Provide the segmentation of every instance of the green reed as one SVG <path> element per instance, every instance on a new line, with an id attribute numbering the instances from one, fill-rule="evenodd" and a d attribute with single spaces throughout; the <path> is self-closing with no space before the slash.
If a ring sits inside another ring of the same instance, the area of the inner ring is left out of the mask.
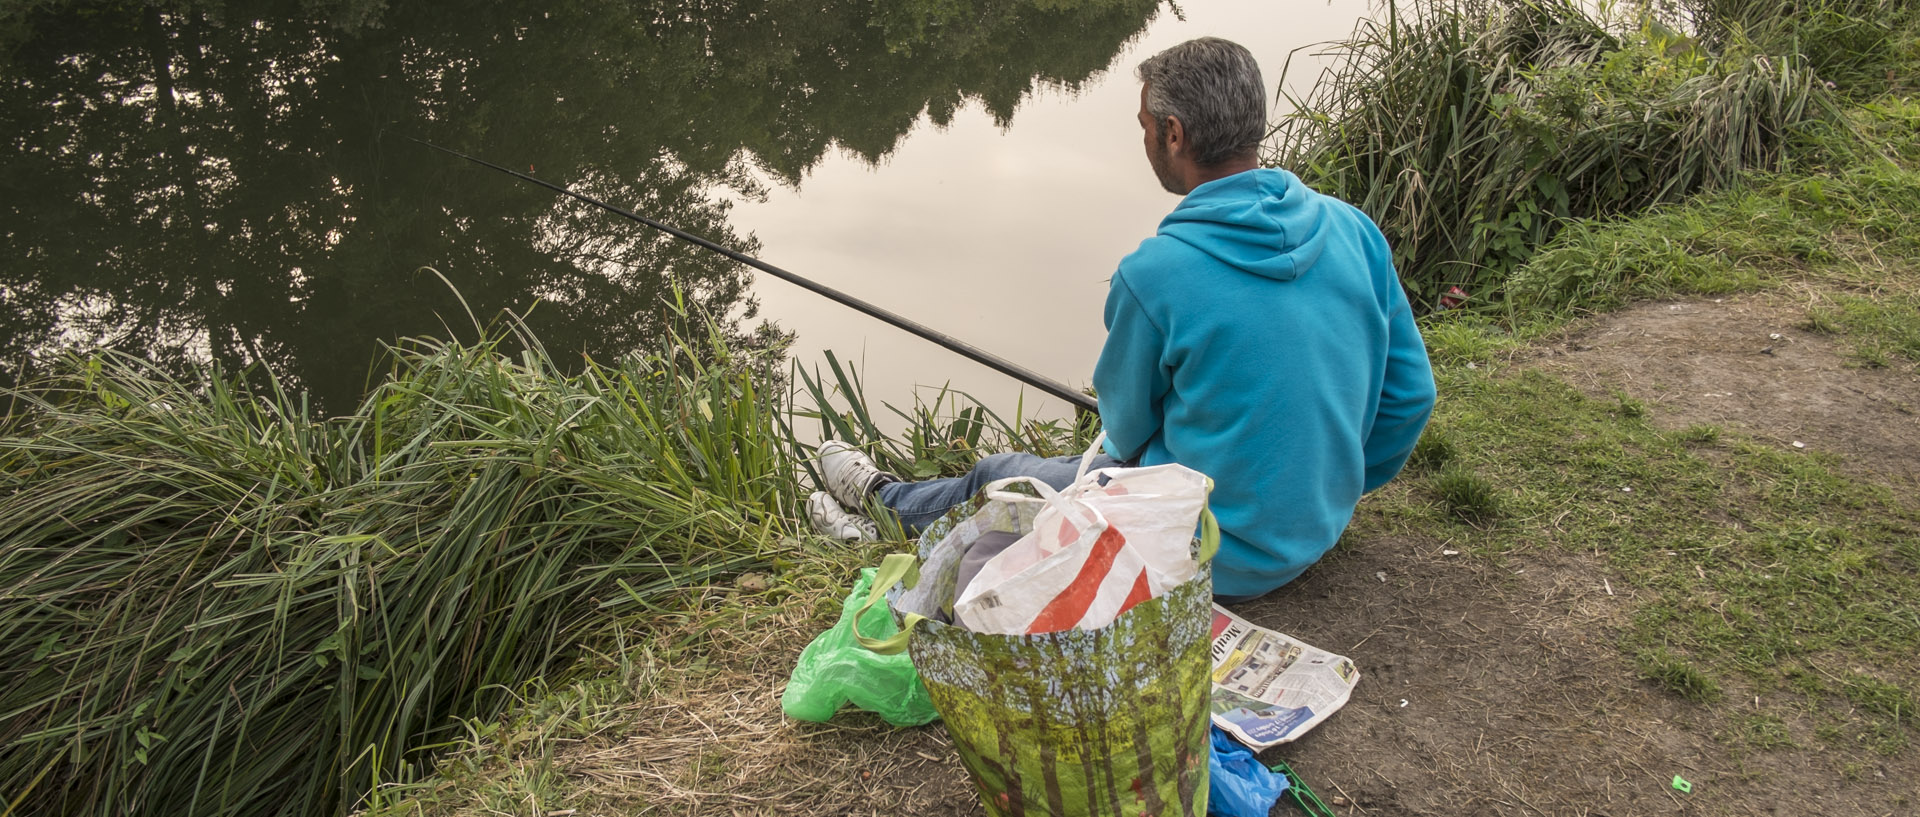
<path id="1" fill-rule="evenodd" d="M 73 363 L 62 376 L 18 392 L 0 433 L 0 791 L 9 814 L 315 814 L 344 812 L 377 780 L 404 780 L 420 770 L 430 749 L 456 736 L 456 717 L 490 717 L 509 701 L 508 689 L 566 665 L 582 632 L 605 625 L 605 611 L 750 565 L 787 529 L 796 505 L 795 465 L 782 431 L 784 404 L 717 336 L 665 343 L 658 352 L 565 375 L 538 346 L 512 357 L 496 341 L 470 345 L 422 341 L 398 347 L 392 373 L 351 415 L 318 421 L 274 384 L 254 388 L 231 376 L 184 383 L 139 360 L 104 352 Z"/>
<path id="2" fill-rule="evenodd" d="M 1022 451 L 1048 457 L 1083 453 L 1098 432 L 1097 416 L 1090 412 L 1076 412 L 1071 418 L 1043 419 L 1027 416 L 1024 399 L 1017 403 L 1010 421 L 964 393 L 943 387 L 928 401 L 916 394 L 911 410 L 881 403 L 901 431 L 890 434 L 874 417 L 857 370 L 827 351 L 825 372 L 795 367 L 809 408 L 795 409 L 794 418 L 818 421 L 817 438 L 845 440 L 867 452 L 880 467 L 913 480 L 964 474 L 984 452 Z M 808 475 L 818 485 L 819 479 L 810 460 L 802 461 Z M 790 439 L 797 451 L 807 448 L 789 428 Z"/>

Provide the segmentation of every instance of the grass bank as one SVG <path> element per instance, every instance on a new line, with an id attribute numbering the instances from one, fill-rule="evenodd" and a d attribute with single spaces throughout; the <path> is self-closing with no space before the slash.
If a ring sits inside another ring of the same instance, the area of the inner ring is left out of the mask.
<path id="1" fill-rule="evenodd" d="M 1617 673 L 1597 681 L 1679 709 L 1679 728 L 1702 739 L 1707 757 L 1767 769 L 1786 753 L 1872 797 L 1876 771 L 1915 762 L 1920 640 L 1920 499 L 1826 455 L 1732 426 L 1665 423 L 1662 408 L 1625 391 L 1585 392 L 1533 363 L 1537 353 L 1594 314 L 1649 298 L 1823 293 L 1807 332 L 1832 334 L 1860 366 L 1914 373 L 1917 362 L 1895 344 L 1919 316 L 1920 252 L 1894 224 L 1920 217 L 1920 203 L 1905 196 L 1916 163 L 1883 164 L 1879 152 L 1831 155 L 1819 165 L 1748 177 L 1742 186 L 1612 220 L 1570 224 L 1520 275 L 1552 280 L 1558 270 L 1597 270 L 1563 299 L 1534 295 L 1482 312 L 1452 310 L 1424 321 L 1443 396 L 1433 426 L 1405 475 L 1364 503 L 1333 564 L 1306 575 L 1298 592 L 1311 596 L 1346 555 L 1409 542 L 1495 569 L 1559 553 L 1619 594 L 1622 612 L 1582 635 Z M 370 815 L 529 813 L 839 813 L 946 814 L 969 795 L 936 729 L 891 730 L 855 713 L 825 727 L 782 720 L 777 693 L 801 646 L 831 621 L 854 570 L 907 543 L 848 548 L 798 535 L 764 571 L 707 586 L 670 614 L 619 619 L 628 649 L 548 677 L 510 715 L 467 732 L 434 777 L 381 789 Z M 887 443 L 873 436 L 871 417 L 857 400 L 822 418 L 839 435 L 868 441 L 897 466 L 947 474 L 979 452 L 1019 444 L 1071 448 L 1066 427 L 997 422 L 961 400 Z M 1897 148 L 1920 106 L 1890 101 L 1849 114 L 1885 148 Z M 1320 781 L 1339 782 L 1347 770 L 1320 764 L 1312 747 L 1278 751 Z M 829 365 L 821 376 L 801 375 L 824 392 L 859 393 L 853 373 Z M 1697 275 L 1664 259 L 1685 238 L 1684 256 L 1722 271 Z M 1770 801 L 1757 793 L 1705 813 L 1744 814 Z M 1533 801 L 1552 814 L 1595 805 L 1578 799 Z M 1732 798 L 1740 782 L 1713 778 L 1714 798 Z M 1440 782 L 1397 778 L 1392 785 L 1418 791 Z M 1876 815 L 1912 805 L 1890 793 Z M 1358 592 L 1397 592 L 1365 578 Z M 1491 638 L 1522 638 L 1487 621 Z M 1396 753 L 1405 747 L 1380 745 L 1352 750 Z M 1826 203 L 1805 193 L 1819 179 Z M 1363 669 L 1398 659 L 1370 655 Z"/>
<path id="2" fill-rule="evenodd" d="M 291 395 L 249 389 L 231 377 L 184 384 L 139 361 L 108 354 L 73 362 L 63 375 L 15 395 L 0 438 L 0 783 L 10 814 L 315 814 L 345 811 L 382 781 L 409 780 L 432 762 L 425 752 L 461 734 L 460 718 L 494 718 L 524 682 L 566 668 L 611 618 L 652 607 L 666 592 L 763 561 L 792 524 L 796 485 L 782 427 L 785 395 L 763 392 L 752 365 L 701 339 L 568 377 L 538 350 L 510 360 L 493 345 L 411 344 L 398 351 L 396 367 L 352 415 L 316 422 Z"/>
<path id="3" fill-rule="evenodd" d="M 1085 427 L 1003 418 L 955 394 L 902 413 L 912 429 L 902 440 L 886 440 L 859 394 L 857 375 L 830 357 L 824 371 L 789 369 L 777 355 L 741 354 L 718 331 L 568 376 L 530 337 L 506 337 L 531 350 L 511 357 L 498 341 L 469 346 L 422 340 L 397 348 L 394 367 L 354 413 L 319 421 L 269 380 L 215 374 L 183 382 L 142 361 L 109 353 L 68 361 L 62 374 L 14 393 L 0 435 L 0 784 L 7 814 L 323 814 L 376 806 L 437 781 L 438 752 L 493 738 L 521 706 L 546 713 L 558 694 L 574 709 L 606 701 L 606 686 L 569 679 L 634 679 L 702 653 L 683 637 L 654 638 L 700 609 L 703 587 L 744 576 L 760 598 L 832 602 L 847 571 L 846 552 L 805 536 L 795 423 L 819 423 L 824 434 L 859 441 L 906 474 L 963 471 L 980 450 L 1084 445 Z M 802 384 L 819 410 L 797 411 L 789 382 Z"/>

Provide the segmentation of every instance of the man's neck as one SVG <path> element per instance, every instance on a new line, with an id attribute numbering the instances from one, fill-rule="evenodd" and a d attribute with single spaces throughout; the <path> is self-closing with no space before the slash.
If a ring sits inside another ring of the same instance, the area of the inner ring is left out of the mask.
<path id="1" fill-rule="evenodd" d="M 1208 166 L 1190 165 L 1185 179 L 1189 193 L 1200 185 L 1236 174 L 1259 168 L 1257 160 L 1249 158 L 1229 160 L 1216 165 Z"/>

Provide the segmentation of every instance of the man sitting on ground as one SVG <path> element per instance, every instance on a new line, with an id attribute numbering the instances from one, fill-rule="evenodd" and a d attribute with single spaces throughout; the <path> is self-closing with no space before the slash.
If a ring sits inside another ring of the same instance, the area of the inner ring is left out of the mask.
<path id="1" fill-rule="evenodd" d="M 1266 132 L 1265 91 L 1256 62 L 1241 45 L 1204 37 L 1170 48 L 1138 66 L 1146 158 L 1165 189 L 1184 198 L 1153 235 L 1122 260 L 1111 280 L 1104 316 L 1108 334 L 1093 376 L 1107 443 L 1094 467 L 1180 463 L 1215 479 L 1210 504 L 1223 532 L 1214 570 L 1215 595 L 1231 601 L 1260 596 L 1294 579 L 1336 543 L 1362 495 L 1383 485 L 1400 471 L 1431 414 L 1436 392 L 1424 347 L 1379 228 L 1355 207 L 1311 190 L 1289 171 L 1259 168 L 1256 148 Z M 816 528 L 843 538 L 871 538 L 873 522 L 846 511 L 876 500 L 916 532 L 996 478 L 1027 475 L 1064 489 L 1076 474 L 1079 457 L 1048 459 L 1015 453 L 986 456 L 964 477 L 906 483 L 842 442 L 828 441 L 818 451 L 825 488 L 808 502 Z"/>

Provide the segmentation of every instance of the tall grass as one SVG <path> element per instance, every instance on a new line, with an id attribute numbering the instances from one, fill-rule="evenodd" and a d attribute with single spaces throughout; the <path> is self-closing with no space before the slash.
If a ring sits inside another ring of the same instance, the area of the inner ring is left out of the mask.
<path id="1" fill-rule="evenodd" d="M 138 360 L 106 353 L 77 363 L 56 379 L 19 393 L 0 433 L 0 789 L 7 814 L 307 815 L 345 811 L 377 780 L 405 779 L 464 717 L 490 717 L 508 700 L 506 689 L 561 666 L 600 611 L 750 564 L 796 508 L 793 460 L 780 432 L 784 395 L 773 395 L 716 340 L 696 338 L 616 365 L 564 376 L 538 348 L 511 360 L 494 344 L 407 343 L 390 375 L 352 415 L 316 422 L 288 395 L 216 376 L 208 385 L 182 383 Z"/>
<path id="2" fill-rule="evenodd" d="M 1341 60 L 1280 124 L 1268 162 L 1294 170 L 1316 188 L 1351 201 L 1377 221 L 1393 246 L 1404 282 L 1418 305 L 1430 308 L 1455 285 L 1484 303 L 1497 299 L 1511 273 L 1568 220 L 1622 213 L 1732 183 L 1744 169 L 1777 167 L 1790 137 L 1810 123 L 1838 118 L 1832 93 L 1798 53 L 1770 54 L 1733 31 L 1715 48 L 1646 10 L 1624 18 L 1599 17 L 1573 0 L 1418 0 L 1401 6 L 1404 17 L 1363 23 L 1352 38 L 1334 47 Z"/>

